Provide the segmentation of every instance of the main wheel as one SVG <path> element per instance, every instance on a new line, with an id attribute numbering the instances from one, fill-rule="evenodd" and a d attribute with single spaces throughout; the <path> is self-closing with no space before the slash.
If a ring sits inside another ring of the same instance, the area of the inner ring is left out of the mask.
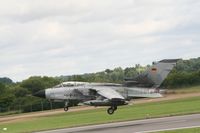
<path id="1" fill-rule="evenodd" d="M 114 107 L 110 107 L 114 109 L 115 112 L 117 110 L 117 106 L 112 106 Z"/>
<path id="2" fill-rule="evenodd" d="M 108 108 L 107 111 L 108 114 L 111 115 L 113 114 L 115 110 L 112 108 Z"/>
<path id="3" fill-rule="evenodd" d="M 64 108 L 64 112 L 65 110 L 67 112 L 69 108 L 67 107 L 69 106 L 65 106 Z"/>

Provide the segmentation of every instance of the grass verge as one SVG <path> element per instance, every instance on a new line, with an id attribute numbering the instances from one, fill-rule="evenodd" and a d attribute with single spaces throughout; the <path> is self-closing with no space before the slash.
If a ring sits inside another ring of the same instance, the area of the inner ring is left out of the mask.
<path id="1" fill-rule="evenodd" d="M 157 117 L 188 114 L 196 113 L 200 113 L 200 97 L 194 97 L 192 98 L 182 99 L 176 100 L 172 100 L 159 102 L 149 103 L 140 104 L 129 106 L 125 106 L 121 107 L 116 111 L 114 115 L 111 115 L 111 116 L 106 113 L 106 109 L 99 109 L 76 112 L 74 112 L 64 113 L 52 116 L 49 116 L 33 118 L 26 120 L 13 121 L 12 123 L 0 123 L 0 132 L 3 133 L 24 133 L 42 130 L 61 128 L 68 127 L 80 126 L 83 125 L 96 124 L 112 122 L 123 121 L 141 119 Z M 7 129 L 6 131 L 1 130 L 4 128 L 8 128 Z"/>
<path id="2" fill-rule="evenodd" d="M 16 114 L 20 114 L 22 112 L 20 111 L 10 111 L 8 112 L 0 113 L 0 116 L 4 116 Z"/>

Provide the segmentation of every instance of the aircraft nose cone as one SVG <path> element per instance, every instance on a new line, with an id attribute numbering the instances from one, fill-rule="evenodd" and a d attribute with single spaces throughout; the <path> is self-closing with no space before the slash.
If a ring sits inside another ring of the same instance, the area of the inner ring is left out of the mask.
<path id="1" fill-rule="evenodd" d="M 34 96 L 42 98 L 46 98 L 45 91 L 46 90 L 41 90 L 32 95 Z"/>

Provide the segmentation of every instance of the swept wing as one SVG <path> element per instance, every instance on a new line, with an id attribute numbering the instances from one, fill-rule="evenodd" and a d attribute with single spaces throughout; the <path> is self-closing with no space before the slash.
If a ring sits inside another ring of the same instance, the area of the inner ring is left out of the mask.
<path id="1" fill-rule="evenodd" d="M 93 88 L 92 90 L 94 90 L 100 95 L 106 98 L 107 99 L 111 100 L 115 99 L 119 99 L 124 100 L 126 99 L 119 93 L 111 88 L 103 87 L 102 88 L 100 87 L 95 88 L 97 87 Z"/>

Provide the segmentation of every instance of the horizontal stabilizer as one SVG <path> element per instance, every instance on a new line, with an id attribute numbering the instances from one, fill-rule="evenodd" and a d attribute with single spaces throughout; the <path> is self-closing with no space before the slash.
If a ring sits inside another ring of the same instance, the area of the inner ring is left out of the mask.
<path id="1" fill-rule="evenodd" d="M 138 98 L 157 98 L 164 97 L 159 93 L 148 93 L 150 94 L 146 93 L 148 94 L 130 94 L 129 97 Z"/>
<path id="2" fill-rule="evenodd" d="M 138 97 L 143 98 L 153 98 L 162 97 L 162 96 L 158 91 L 157 89 L 153 89 L 141 88 L 133 88 L 127 87 L 127 89 L 126 96 L 129 97 L 134 98 Z"/>

